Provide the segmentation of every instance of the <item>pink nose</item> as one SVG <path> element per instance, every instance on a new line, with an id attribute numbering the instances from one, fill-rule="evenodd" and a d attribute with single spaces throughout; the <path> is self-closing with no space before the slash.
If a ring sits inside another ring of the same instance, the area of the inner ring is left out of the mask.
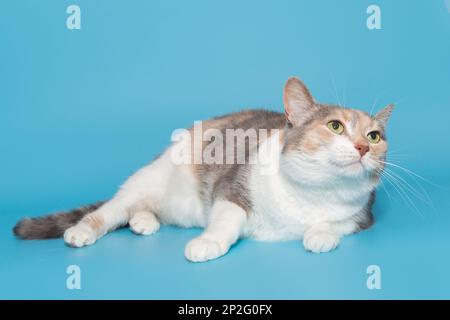
<path id="1" fill-rule="evenodd" d="M 367 145 L 360 144 L 356 144 L 355 147 L 355 149 L 357 149 L 361 157 L 363 157 L 369 150 L 369 146 Z"/>

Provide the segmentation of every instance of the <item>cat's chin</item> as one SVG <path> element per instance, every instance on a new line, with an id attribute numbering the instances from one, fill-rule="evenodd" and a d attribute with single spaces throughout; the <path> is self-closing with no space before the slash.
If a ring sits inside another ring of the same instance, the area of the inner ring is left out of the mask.
<path id="1" fill-rule="evenodd" d="M 339 165 L 335 165 L 335 168 L 339 175 L 349 177 L 355 177 L 366 176 L 368 172 L 372 171 L 363 163 L 364 162 L 358 160 L 353 162 Z"/>
<path id="2" fill-rule="evenodd" d="M 356 159 L 347 161 L 343 161 L 331 160 L 330 158 L 329 163 L 337 170 L 351 171 L 349 172 L 363 170 L 365 167 L 361 159 Z"/>

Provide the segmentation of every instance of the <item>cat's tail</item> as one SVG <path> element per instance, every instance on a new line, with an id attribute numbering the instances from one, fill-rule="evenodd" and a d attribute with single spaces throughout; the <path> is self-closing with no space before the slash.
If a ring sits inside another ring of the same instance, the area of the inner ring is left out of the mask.
<path id="1" fill-rule="evenodd" d="M 94 204 L 83 206 L 66 212 L 62 212 L 35 218 L 25 218 L 19 221 L 13 228 L 13 233 L 18 237 L 25 240 L 58 238 L 63 236 L 64 232 L 69 228 L 81 220 L 84 216 L 100 207 L 105 201 L 101 201 Z"/>

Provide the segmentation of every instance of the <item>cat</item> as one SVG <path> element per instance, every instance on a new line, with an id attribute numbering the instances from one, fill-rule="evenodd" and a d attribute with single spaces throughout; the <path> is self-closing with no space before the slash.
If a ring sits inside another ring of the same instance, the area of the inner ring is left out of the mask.
<path id="1" fill-rule="evenodd" d="M 223 256 L 241 238 L 251 238 L 263 241 L 300 240 L 306 250 L 316 253 L 327 252 L 336 248 L 342 237 L 370 227 L 374 221 L 372 211 L 376 188 L 379 183 L 388 147 L 385 130 L 394 105 L 389 105 L 373 116 L 362 111 L 316 102 L 301 80 L 292 76 L 285 84 L 283 95 L 284 113 L 264 110 L 247 110 L 211 119 L 201 123 L 201 133 L 212 132 L 226 135 L 229 129 L 254 130 L 268 130 L 271 134 L 257 136 L 256 145 L 251 145 L 249 137 L 245 137 L 245 155 L 240 155 L 236 146 L 229 148 L 221 155 L 218 148 L 209 153 L 220 160 L 228 155 L 235 161 L 244 158 L 245 162 L 229 163 L 194 161 L 176 164 L 175 149 L 180 148 L 182 140 L 174 141 L 165 152 L 130 177 L 111 200 L 48 216 L 22 219 L 13 229 L 15 235 L 22 239 L 42 239 L 62 237 L 69 246 L 80 247 L 91 245 L 111 230 L 127 225 L 136 234 L 149 235 L 158 231 L 161 224 L 204 228 L 202 234 L 189 242 L 185 248 L 185 257 L 191 262 L 202 262 Z M 183 151 L 189 160 L 194 160 L 190 150 L 200 155 L 219 139 L 202 139 L 199 145 L 190 140 L 188 150 Z M 198 126 L 194 126 L 180 135 L 186 137 L 194 133 Z M 270 164 L 277 170 L 263 171 Z"/>

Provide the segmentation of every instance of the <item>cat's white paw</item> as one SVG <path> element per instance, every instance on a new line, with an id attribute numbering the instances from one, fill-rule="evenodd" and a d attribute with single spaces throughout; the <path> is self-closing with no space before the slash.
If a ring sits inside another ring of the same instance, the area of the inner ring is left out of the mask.
<path id="1" fill-rule="evenodd" d="M 144 235 L 149 235 L 154 233 L 158 231 L 160 227 L 160 224 L 156 218 L 152 213 L 144 212 L 140 213 L 138 213 L 133 216 L 129 223 L 130 228 L 134 233 Z"/>
<path id="2" fill-rule="evenodd" d="M 95 232 L 89 225 L 80 223 L 66 230 L 64 234 L 64 239 L 66 243 L 70 246 L 75 247 L 81 247 L 93 244 L 97 240 L 97 236 Z"/>
<path id="3" fill-rule="evenodd" d="M 303 240 L 303 244 L 306 250 L 316 253 L 328 252 L 336 248 L 339 244 L 340 236 L 336 233 L 331 231 L 321 230 L 308 230 L 304 235 Z"/>
<path id="4" fill-rule="evenodd" d="M 222 247 L 219 242 L 200 237 L 199 237 L 190 241 L 187 245 L 185 249 L 185 256 L 189 261 L 194 262 L 202 262 L 214 259 L 219 257 L 225 254 L 227 250 Z"/>

